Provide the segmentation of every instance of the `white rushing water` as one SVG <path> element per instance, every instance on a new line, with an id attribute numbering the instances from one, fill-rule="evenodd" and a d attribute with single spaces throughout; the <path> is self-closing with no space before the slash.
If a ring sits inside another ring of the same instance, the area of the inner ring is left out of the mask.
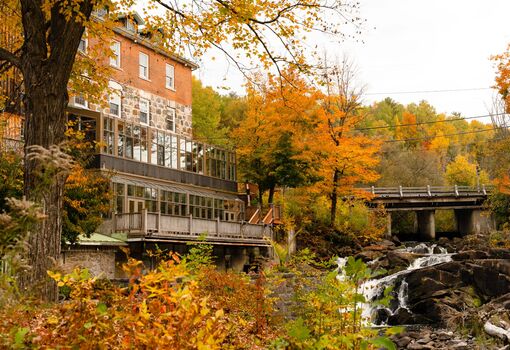
<path id="1" fill-rule="evenodd" d="M 379 279 L 373 279 L 367 281 L 361 285 L 361 292 L 364 296 L 367 303 L 362 306 L 362 317 L 370 322 L 373 318 L 373 314 L 377 310 L 377 306 L 369 305 L 384 295 L 384 290 L 388 287 L 393 286 L 399 277 L 407 274 L 411 271 L 451 261 L 453 254 L 449 254 L 445 248 L 440 247 L 435 244 L 429 246 L 423 243 L 412 247 L 408 247 L 399 251 L 423 255 L 411 263 L 406 269 L 384 277 Z M 408 309 L 407 300 L 408 302 L 408 285 L 404 278 L 401 282 L 395 296 L 398 304 L 393 310 L 387 309 L 388 313 L 393 314 L 400 308 Z M 338 279 L 345 280 L 346 277 L 344 268 L 347 262 L 347 258 L 339 258 L 337 262 L 339 269 Z"/>

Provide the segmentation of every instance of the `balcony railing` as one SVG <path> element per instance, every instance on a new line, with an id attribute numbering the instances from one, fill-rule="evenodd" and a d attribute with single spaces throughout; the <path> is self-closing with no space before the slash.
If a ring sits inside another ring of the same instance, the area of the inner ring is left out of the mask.
<path id="1" fill-rule="evenodd" d="M 204 235 L 207 242 L 212 242 L 269 245 L 268 239 L 272 239 L 272 231 L 270 226 L 261 224 L 251 224 L 243 222 L 230 222 L 195 218 L 190 215 L 189 217 L 180 217 L 155 213 L 149 213 L 145 209 L 138 213 L 129 213 L 115 214 L 113 220 L 113 228 L 114 232 L 123 232 L 127 233 L 129 238 L 134 238 L 173 239 L 185 241 L 195 240 Z"/>

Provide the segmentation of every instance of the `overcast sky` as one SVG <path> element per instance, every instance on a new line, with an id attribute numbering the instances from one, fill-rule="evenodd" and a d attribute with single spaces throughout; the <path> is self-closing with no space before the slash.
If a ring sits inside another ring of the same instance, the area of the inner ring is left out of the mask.
<path id="1" fill-rule="evenodd" d="M 417 102 L 424 99 L 430 102 L 439 113 L 461 112 L 463 116 L 486 115 L 491 103 L 492 90 L 488 89 L 494 82 L 494 67 L 489 56 L 503 52 L 510 41 L 510 0 L 361 0 L 361 16 L 368 20 L 361 38 L 363 42 L 348 41 L 340 44 L 323 41 L 322 45 L 331 53 L 341 56 L 346 53 L 358 66 L 360 82 L 366 86 L 365 102 L 370 103 L 388 96 L 401 103 Z M 243 79 L 234 67 L 229 67 L 220 61 L 203 63 L 196 75 L 208 85 L 215 87 L 226 86 L 237 92 L 242 92 Z M 426 93 L 407 93 L 393 94 L 393 92 L 405 92 L 460 89 L 465 91 Z M 464 89 L 478 89 L 469 92 Z"/>

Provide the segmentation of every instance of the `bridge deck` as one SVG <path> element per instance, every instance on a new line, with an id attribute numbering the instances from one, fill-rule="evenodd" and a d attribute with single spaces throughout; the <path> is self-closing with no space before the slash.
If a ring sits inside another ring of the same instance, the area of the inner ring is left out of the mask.
<path id="1" fill-rule="evenodd" d="M 465 209 L 482 208 L 484 202 L 493 190 L 493 186 L 487 186 L 483 185 L 478 187 L 460 186 L 441 187 L 437 186 L 411 187 L 377 187 L 365 188 L 364 190 L 372 194 L 369 205 L 374 206 L 383 205 L 388 211 L 411 210 L 450 209 Z"/>

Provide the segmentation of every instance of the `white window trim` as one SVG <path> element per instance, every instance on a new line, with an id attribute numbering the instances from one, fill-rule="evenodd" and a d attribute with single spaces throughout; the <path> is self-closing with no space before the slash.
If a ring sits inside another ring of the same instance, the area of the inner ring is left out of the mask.
<path id="1" fill-rule="evenodd" d="M 116 40 L 113 40 L 111 46 L 112 48 L 114 44 L 118 44 L 118 55 L 115 56 L 115 58 L 111 57 L 110 58 L 110 66 L 118 68 L 122 67 L 121 66 L 121 42 Z M 113 52 L 113 47 L 112 50 Z"/>
<path id="2" fill-rule="evenodd" d="M 118 103 L 119 109 L 118 108 L 119 112 L 118 114 L 113 114 L 112 115 L 111 110 L 109 114 L 112 116 L 120 118 L 122 115 L 122 86 L 119 84 L 113 81 L 109 81 L 109 88 L 113 90 L 114 90 L 111 95 L 110 93 L 109 99 L 109 103 L 112 102 L 113 98 L 115 98 Z"/>
<path id="3" fill-rule="evenodd" d="M 139 77 L 146 80 L 149 80 L 150 75 L 149 71 L 150 67 L 149 60 L 149 55 L 142 52 L 139 52 Z M 141 59 L 142 55 L 146 57 L 147 66 L 146 67 L 146 76 L 144 76 L 141 74 L 141 70 L 140 68 L 145 66 L 142 66 L 141 63 Z"/>
<path id="4" fill-rule="evenodd" d="M 175 90 L 175 66 L 174 66 L 170 64 L 166 63 L 165 70 L 165 87 L 168 89 L 176 91 Z M 172 84 L 170 85 L 167 84 L 167 78 L 169 77 L 168 72 L 168 70 L 171 66 L 172 77 L 171 75 L 172 80 Z"/>
<path id="5" fill-rule="evenodd" d="M 166 119 L 165 122 L 165 129 L 168 131 L 175 133 L 176 131 L 176 109 L 169 106 L 168 111 L 166 118 L 167 119 L 171 116 L 173 124 L 173 129 L 168 129 L 167 126 Z"/>
<path id="6" fill-rule="evenodd" d="M 139 114 L 139 118 L 140 124 L 145 125 L 149 125 L 151 121 L 150 106 L 150 100 L 144 98 L 140 98 L 139 101 L 139 113 L 143 112 L 141 107 L 144 102 L 147 107 L 147 111 L 146 109 L 147 116 L 147 120 L 146 122 L 142 122 Z"/>
<path id="7" fill-rule="evenodd" d="M 74 96 L 73 99 L 73 104 L 74 106 L 83 108 L 88 109 L 88 101 L 84 99 L 85 104 L 78 103 L 76 98 L 80 96 Z"/>

